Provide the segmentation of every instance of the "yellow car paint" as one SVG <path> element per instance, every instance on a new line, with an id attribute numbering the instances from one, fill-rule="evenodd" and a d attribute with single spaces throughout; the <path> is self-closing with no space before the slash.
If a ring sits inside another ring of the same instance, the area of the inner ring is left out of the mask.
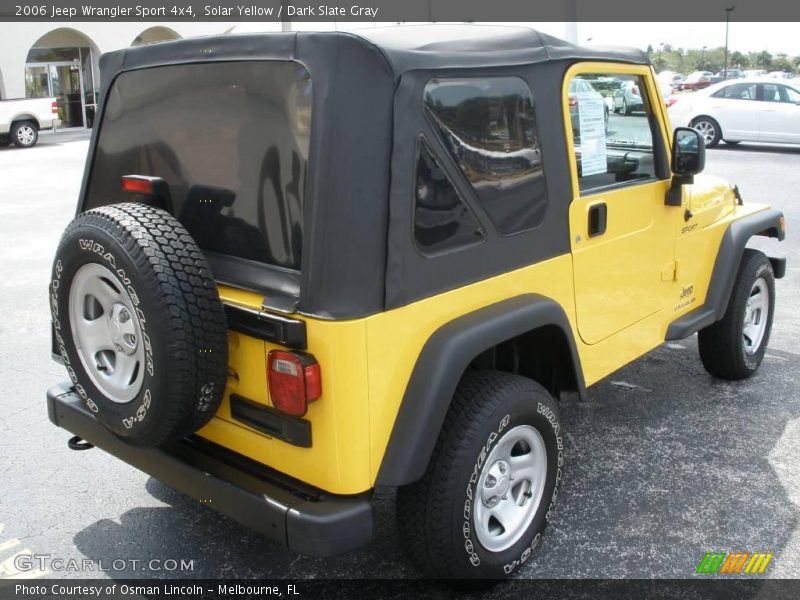
<path id="1" fill-rule="evenodd" d="M 229 398 L 232 392 L 269 406 L 266 354 L 276 346 L 236 332 L 229 332 L 229 377 L 225 397 L 215 418 L 198 435 L 318 488 L 336 494 L 356 494 L 372 489 L 412 371 L 425 343 L 437 329 L 456 318 L 487 305 L 522 294 L 535 293 L 554 299 L 565 311 L 575 339 L 585 381 L 589 386 L 662 343 L 669 323 L 703 303 L 721 238 L 731 221 L 766 208 L 758 205 L 737 206 L 729 186 L 715 177 L 697 176 L 694 185 L 684 185 L 683 206 L 677 207 L 663 204 L 671 179 L 656 180 L 585 195 L 579 193 L 567 97 L 569 78 L 584 73 L 641 74 L 663 142 L 669 152 L 671 130 L 651 67 L 608 63 L 584 62 L 569 68 L 562 86 L 564 123 L 570 158 L 573 199 L 569 213 L 572 252 L 361 319 L 346 321 L 321 320 L 297 314 L 291 316 L 306 321 L 309 351 L 321 365 L 322 397 L 310 405 L 306 417 L 312 424 L 312 448 L 300 448 L 262 434 L 231 418 Z M 227 302 L 261 310 L 264 299 L 262 295 L 220 285 L 220 298 Z M 588 210 L 601 201 L 608 206 L 608 228 L 603 236 L 588 237 Z"/>

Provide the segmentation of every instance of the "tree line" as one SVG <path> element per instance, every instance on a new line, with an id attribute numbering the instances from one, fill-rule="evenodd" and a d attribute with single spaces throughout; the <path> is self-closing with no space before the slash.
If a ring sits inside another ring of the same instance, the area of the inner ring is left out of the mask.
<path id="1" fill-rule="evenodd" d="M 664 44 L 655 50 L 650 44 L 646 51 L 656 71 L 669 70 L 686 74 L 699 70 L 718 72 L 723 69 L 724 61 L 724 47 L 720 47 L 700 49 L 691 49 L 675 48 L 668 44 Z M 779 53 L 774 55 L 767 51 L 744 53 L 729 49 L 728 60 L 728 68 L 751 69 L 762 69 L 768 71 L 785 71 L 796 73 L 800 70 L 800 56 L 793 57 L 783 53 Z"/>

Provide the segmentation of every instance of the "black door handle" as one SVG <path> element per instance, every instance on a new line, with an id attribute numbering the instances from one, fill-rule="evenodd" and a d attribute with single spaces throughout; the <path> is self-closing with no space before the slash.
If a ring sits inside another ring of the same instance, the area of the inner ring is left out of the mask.
<path id="1" fill-rule="evenodd" d="M 607 205 L 604 203 L 597 203 L 590 207 L 589 212 L 588 233 L 589 237 L 595 237 L 605 233 L 607 225 Z"/>

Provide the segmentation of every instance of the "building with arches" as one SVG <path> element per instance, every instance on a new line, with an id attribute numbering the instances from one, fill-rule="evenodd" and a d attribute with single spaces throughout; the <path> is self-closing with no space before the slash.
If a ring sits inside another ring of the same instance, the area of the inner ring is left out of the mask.
<path id="1" fill-rule="evenodd" d="M 30 97 L 56 97 L 62 127 L 92 127 L 100 83 L 98 63 L 100 54 L 132 46 L 138 46 L 189 37 L 227 33 L 234 29 L 231 23 L 212 23 L 97 22 L 81 23 L 30 22 L 0 24 L 0 100 Z M 280 23 L 260 23 L 262 30 L 280 29 Z"/>
<path id="2" fill-rule="evenodd" d="M 394 23 L 366 22 L 356 23 L 318 22 L 309 23 L 295 22 L 76 22 L 63 23 L 49 22 L 0 23 L 0 100 L 18 98 L 52 96 L 56 98 L 62 127 L 92 127 L 100 84 L 98 62 L 100 54 L 119 49 L 196 36 L 293 29 L 302 30 L 352 30 Z M 566 37 L 573 41 L 576 34 L 569 27 L 574 24 L 567 23 Z M 548 24 L 537 24 L 543 32 Z"/>

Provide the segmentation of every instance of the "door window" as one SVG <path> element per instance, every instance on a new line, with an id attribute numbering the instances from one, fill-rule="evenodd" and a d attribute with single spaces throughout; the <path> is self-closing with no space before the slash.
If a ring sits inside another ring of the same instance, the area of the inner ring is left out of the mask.
<path id="1" fill-rule="evenodd" d="M 567 99 L 574 144 L 574 159 L 578 174 L 579 189 L 582 195 L 613 186 L 633 185 L 657 179 L 654 133 L 655 123 L 650 100 L 642 76 L 601 73 L 583 73 L 569 81 L 569 94 Z"/>
<path id="2" fill-rule="evenodd" d="M 781 102 L 781 97 L 780 88 L 784 86 L 780 86 L 773 84 L 762 84 L 762 100 L 768 102 Z"/>
<path id="3" fill-rule="evenodd" d="M 724 88 L 714 93 L 712 97 L 719 98 L 741 100 L 756 100 L 756 84 L 742 83 L 725 86 Z"/>
<path id="4" fill-rule="evenodd" d="M 795 104 L 800 103 L 800 92 L 788 87 L 784 86 L 779 86 L 781 95 L 781 101 L 787 103 L 793 103 Z"/>

